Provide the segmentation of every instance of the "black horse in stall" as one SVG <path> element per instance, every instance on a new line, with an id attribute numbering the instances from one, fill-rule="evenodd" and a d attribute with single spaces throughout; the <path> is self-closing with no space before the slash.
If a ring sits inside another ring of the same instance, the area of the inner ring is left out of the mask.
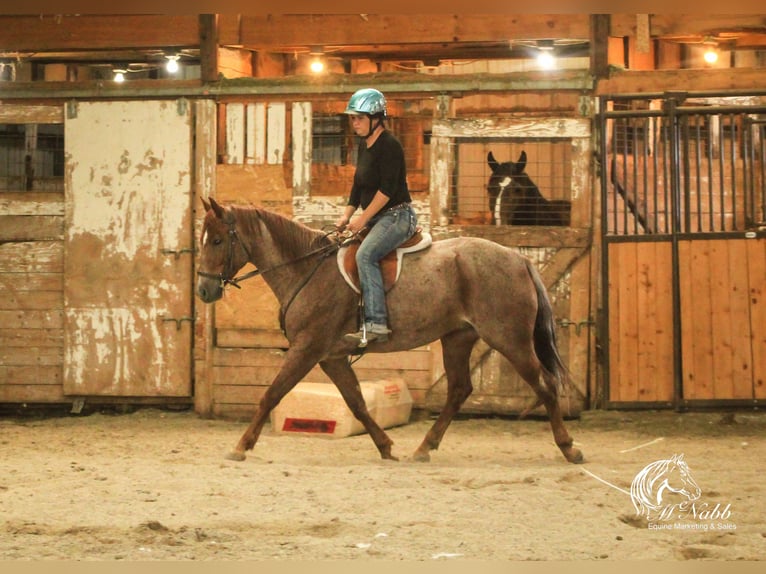
<path id="1" fill-rule="evenodd" d="M 498 162 L 490 150 L 487 157 L 488 165 L 492 172 L 487 187 L 489 198 L 489 205 L 492 221 L 496 225 L 539 226 L 566 226 L 570 224 L 571 202 L 567 200 L 549 200 L 544 197 L 537 186 L 525 171 L 527 160 L 526 152 L 522 151 L 517 161 Z"/>

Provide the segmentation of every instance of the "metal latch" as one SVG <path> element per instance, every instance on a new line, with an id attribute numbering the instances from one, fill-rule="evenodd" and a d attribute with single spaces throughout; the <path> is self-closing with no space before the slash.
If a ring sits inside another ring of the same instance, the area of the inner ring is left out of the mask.
<path id="1" fill-rule="evenodd" d="M 161 249 L 162 254 L 167 255 L 174 255 L 176 260 L 179 259 L 181 254 L 188 253 L 192 254 L 196 253 L 196 248 L 183 248 L 179 250 L 167 249 Z"/>
<path id="2" fill-rule="evenodd" d="M 194 323 L 197 317 L 188 317 L 188 316 L 176 318 L 174 317 L 163 317 L 165 316 L 159 318 L 163 323 L 168 322 L 175 322 L 176 324 L 177 331 L 181 330 L 182 323 L 185 321 L 192 323 Z"/>
<path id="3" fill-rule="evenodd" d="M 567 318 L 561 318 L 556 321 L 560 327 L 567 328 L 571 326 L 575 326 L 575 334 L 579 337 L 582 327 L 585 326 L 595 325 L 595 322 L 589 319 L 585 320 L 577 321 L 573 321 Z"/>

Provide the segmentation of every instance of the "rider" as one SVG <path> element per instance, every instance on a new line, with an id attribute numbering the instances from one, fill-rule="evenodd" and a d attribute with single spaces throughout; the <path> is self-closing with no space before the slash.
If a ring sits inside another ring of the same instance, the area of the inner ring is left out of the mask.
<path id="1" fill-rule="evenodd" d="M 344 340 L 364 345 L 365 333 L 367 342 L 388 340 L 389 333 L 384 287 L 379 262 L 382 258 L 413 235 L 416 229 L 417 218 L 412 206 L 406 179 L 406 168 L 403 149 L 398 139 L 385 128 L 384 121 L 387 113 L 385 96 L 376 89 L 367 88 L 356 91 L 351 97 L 344 113 L 349 115 L 352 128 L 360 138 L 357 162 L 352 188 L 343 214 L 336 222 L 336 226 L 357 233 L 366 227 L 370 228 L 356 255 L 364 307 L 364 330 L 344 335 Z M 360 206 L 363 210 L 354 219 L 350 218 Z"/>

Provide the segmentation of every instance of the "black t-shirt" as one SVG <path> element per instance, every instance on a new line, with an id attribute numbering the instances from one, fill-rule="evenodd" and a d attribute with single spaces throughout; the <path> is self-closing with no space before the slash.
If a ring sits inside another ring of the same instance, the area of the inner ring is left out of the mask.
<path id="1" fill-rule="evenodd" d="M 403 148 L 397 138 L 385 129 L 371 147 L 367 148 L 366 141 L 362 138 L 358 150 L 357 164 L 353 184 L 348 201 L 348 205 L 365 208 L 369 205 L 378 190 L 390 198 L 384 209 L 405 202 L 411 201 L 406 180 L 406 167 Z"/>

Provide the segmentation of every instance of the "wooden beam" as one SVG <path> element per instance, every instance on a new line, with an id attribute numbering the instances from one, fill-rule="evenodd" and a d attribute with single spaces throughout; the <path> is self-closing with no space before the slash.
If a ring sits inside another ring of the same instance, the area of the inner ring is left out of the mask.
<path id="1" fill-rule="evenodd" d="M 588 71 L 564 70 L 553 72 L 526 72 L 502 74 L 429 75 L 414 73 L 389 73 L 350 75 L 344 74 L 329 74 L 321 78 L 296 76 L 272 78 L 247 78 L 223 79 L 216 82 L 202 83 L 195 80 L 134 80 L 123 84 L 94 82 L 14 82 L 3 86 L 2 101 L 14 99 L 44 99 L 53 101 L 59 99 L 100 99 L 195 97 L 236 97 L 247 96 L 254 99 L 272 99 L 276 95 L 282 96 L 295 95 L 305 98 L 327 99 L 339 96 L 346 98 L 357 89 L 373 85 L 387 94 L 459 93 L 543 91 L 587 91 L 593 89 L 593 79 Z"/>
<path id="2" fill-rule="evenodd" d="M 591 47 L 590 54 L 590 69 L 595 78 L 603 78 L 608 76 L 609 63 L 608 58 L 610 14 L 592 14 L 590 17 L 591 30 L 590 31 L 590 43 Z"/>
<path id="3" fill-rule="evenodd" d="M 521 39 L 576 38 L 589 39 L 589 14 L 548 15 L 544 14 L 437 14 L 278 14 L 242 16 L 241 37 L 242 45 L 251 49 L 266 50 L 279 46 L 389 44 L 433 43 L 445 43 Z"/>
<path id="4" fill-rule="evenodd" d="M 728 15 L 724 14 L 712 15 L 667 13 L 665 14 L 651 14 L 651 37 L 698 36 L 710 35 L 718 31 L 760 31 L 766 34 L 766 17 L 762 14 L 740 14 Z M 635 14 L 611 14 L 611 36 L 636 36 L 638 29 L 638 23 Z"/>
<path id="5" fill-rule="evenodd" d="M 197 17 L 193 15 L 176 16 L 160 15 L 130 15 L 100 15 L 4 16 L 0 16 L 0 51 L 27 52 L 58 50 L 95 50 L 121 48 L 191 47 L 200 44 Z"/>
<path id="6" fill-rule="evenodd" d="M 638 94 L 662 93 L 666 91 L 672 91 L 684 86 L 693 86 L 694 91 L 741 90 L 752 90 L 763 83 L 763 71 L 759 69 L 739 68 L 727 68 L 723 69 L 688 69 L 644 71 L 629 71 L 613 72 L 610 78 L 598 81 L 596 95 Z"/>
<path id="7" fill-rule="evenodd" d="M 199 27 L 200 63 L 200 74 L 202 82 L 212 82 L 218 79 L 219 68 L 218 63 L 219 54 L 218 50 L 219 38 L 218 15 L 214 14 L 201 14 L 198 21 Z"/>

